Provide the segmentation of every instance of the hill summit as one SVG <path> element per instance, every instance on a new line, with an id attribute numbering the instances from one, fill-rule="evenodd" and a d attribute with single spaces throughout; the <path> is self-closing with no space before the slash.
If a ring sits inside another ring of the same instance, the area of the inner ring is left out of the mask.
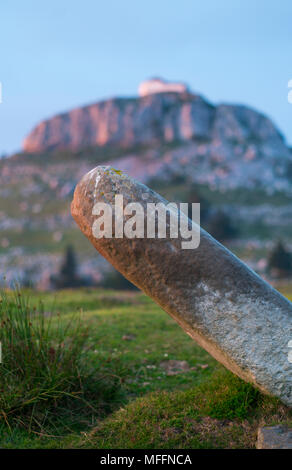
<path id="1" fill-rule="evenodd" d="M 185 84 L 168 82 L 162 79 L 154 78 L 141 83 L 139 87 L 139 97 L 127 98 L 115 98 L 101 101 L 94 104 L 74 109 L 65 113 L 59 114 L 38 124 L 26 138 L 23 145 L 24 150 L 28 152 L 38 152 L 54 149 L 68 148 L 74 150 L 96 145 L 101 146 L 112 144 L 128 147 L 141 144 L 149 144 L 159 141 L 169 142 L 205 139 L 209 140 L 216 139 L 243 142 L 248 140 L 267 141 L 278 146 L 283 141 L 282 137 L 270 120 L 261 114 L 245 106 L 224 105 L 214 106 L 200 96 L 191 92 Z"/>

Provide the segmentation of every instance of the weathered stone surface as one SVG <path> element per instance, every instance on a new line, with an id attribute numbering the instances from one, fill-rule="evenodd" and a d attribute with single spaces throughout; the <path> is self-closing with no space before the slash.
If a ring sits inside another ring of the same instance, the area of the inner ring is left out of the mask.
<path id="1" fill-rule="evenodd" d="M 145 186 L 117 171 L 108 167 L 97 167 L 82 178 L 76 188 L 72 205 L 72 215 L 82 231 L 102 255 L 127 278 L 151 297 L 168 313 L 172 316 L 187 333 L 220 362 L 243 379 L 253 383 L 264 392 L 277 396 L 287 405 L 292 406 L 292 364 L 288 362 L 288 343 L 292 336 L 292 304 L 260 278 L 243 263 L 202 229 L 200 247 L 192 251 L 181 249 L 181 238 L 173 239 L 150 239 L 106 238 L 96 239 L 92 232 L 92 226 L 97 217 L 91 214 L 95 202 L 107 202 L 113 204 L 115 195 L 122 194 L 124 198 L 124 204 L 131 202 L 140 202 L 145 209 L 147 202 L 166 202 L 162 197 Z"/>
<path id="2" fill-rule="evenodd" d="M 286 427 L 280 426 L 263 427 L 259 428 L 258 431 L 257 449 L 292 449 L 292 429 Z"/>

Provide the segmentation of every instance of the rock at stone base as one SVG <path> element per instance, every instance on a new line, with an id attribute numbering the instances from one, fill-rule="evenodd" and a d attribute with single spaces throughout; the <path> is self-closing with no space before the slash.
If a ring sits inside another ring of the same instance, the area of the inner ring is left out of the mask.
<path id="1" fill-rule="evenodd" d="M 265 427 L 260 427 L 258 430 L 258 439 L 256 445 L 257 449 L 292 449 L 292 428 L 288 428 L 283 426 L 277 425 L 279 426 Z"/>

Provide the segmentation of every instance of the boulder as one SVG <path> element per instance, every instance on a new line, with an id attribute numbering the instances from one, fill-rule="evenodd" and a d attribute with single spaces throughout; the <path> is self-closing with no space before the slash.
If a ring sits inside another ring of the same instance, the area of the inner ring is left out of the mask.
<path id="1" fill-rule="evenodd" d="M 258 439 L 256 445 L 257 449 L 292 449 L 292 429 L 284 426 L 278 425 L 279 426 L 261 427 L 258 430 Z"/>

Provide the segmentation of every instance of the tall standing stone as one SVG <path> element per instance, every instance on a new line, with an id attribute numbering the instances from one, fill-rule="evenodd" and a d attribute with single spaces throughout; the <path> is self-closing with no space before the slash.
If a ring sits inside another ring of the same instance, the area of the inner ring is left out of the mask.
<path id="1" fill-rule="evenodd" d="M 121 238 L 95 238 L 92 232 L 92 226 L 97 217 L 91 213 L 96 202 L 114 204 L 115 194 L 123 195 L 124 203 L 139 202 L 146 209 L 146 204 L 150 202 L 167 204 L 162 197 L 145 186 L 110 167 L 97 167 L 82 178 L 76 188 L 72 205 L 72 215 L 82 231 L 105 258 L 128 279 L 148 295 L 176 320 L 189 336 L 229 369 L 243 379 L 256 385 L 260 390 L 280 398 L 286 404 L 292 407 L 292 365 L 288 360 L 288 344 L 292 337 L 292 304 L 201 228 L 201 239 L 199 247 L 193 250 L 182 249 L 182 238 L 173 239 Z"/>

